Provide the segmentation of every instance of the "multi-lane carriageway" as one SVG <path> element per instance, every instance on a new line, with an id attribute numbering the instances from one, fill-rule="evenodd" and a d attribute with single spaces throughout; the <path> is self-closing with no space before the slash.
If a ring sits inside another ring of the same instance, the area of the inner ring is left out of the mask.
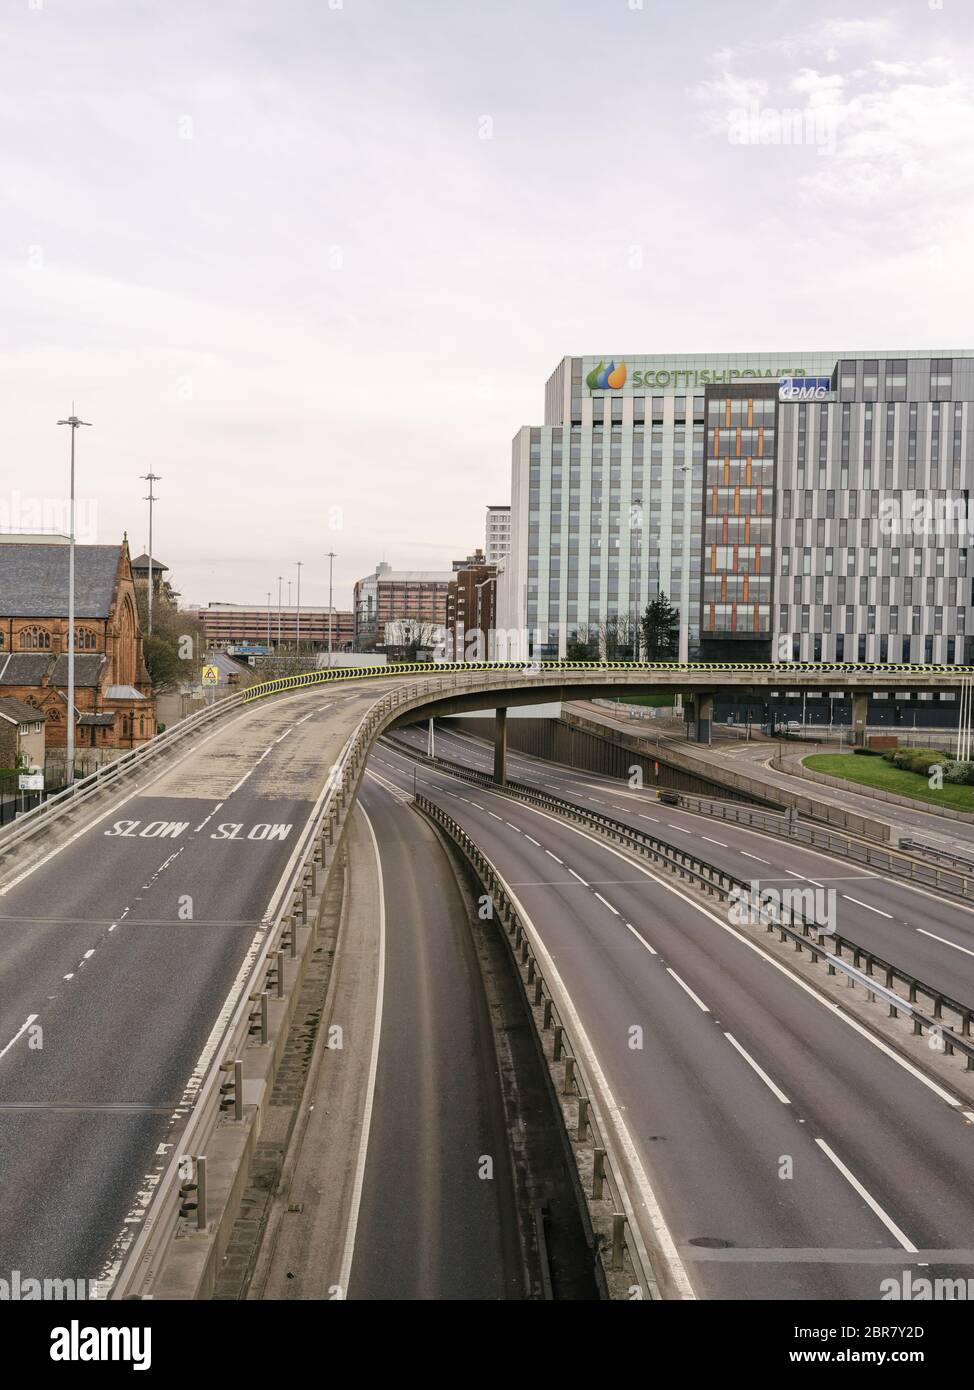
<path id="1" fill-rule="evenodd" d="M 672 1238 L 671 1258 L 687 1292 L 703 1297 L 872 1299 L 908 1266 L 930 1277 L 969 1277 L 974 1259 L 974 1196 L 970 1182 L 974 1115 L 963 1095 L 822 995 L 713 907 L 702 905 L 663 872 L 650 869 L 578 826 L 500 794 L 417 764 L 388 743 L 373 755 L 374 773 L 391 784 L 418 790 L 444 808 L 475 840 L 504 876 L 555 961 L 640 1156 L 646 1205 L 657 1208 Z M 896 958 L 912 948 L 910 969 L 938 977 L 960 995 L 974 994 L 974 920 L 969 911 L 790 843 L 666 807 L 622 784 L 525 758 L 512 758 L 512 775 L 640 826 L 648 822 L 675 841 L 698 839 L 712 861 L 763 884 L 810 881 L 836 890 L 840 930 Z M 474 739 L 437 734 L 437 752 L 484 769 L 489 754 Z M 630 1046 L 633 1027 L 643 1029 L 641 1049 Z"/>
<path id="2" fill-rule="evenodd" d="M 974 1216 L 968 1182 L 972 1116 L 948 1084 L 935 1082 L 740 940 L 722 919 L 690 902 L 677 885 L 560 820 L 424 769 L 422 790 L 443 804 L 495 860 L 550 946 L 639 1151 L 648 1201 L 659 1203 L 687 1289 L 701 1296 L 877 1296 L 879 1278 L 910 1260 L 967 1277 Z M 0 1267 L 43 1277 L 110 1278 L 191 1109 L 226 1012 L 284 884 L 338 753 L 365 710 L 388 688 L 387 680 L 309 688 L 235 710 L 184 750 L 123 782 L 95 814 L 0 881 Z M 897 933 L 894 957 L 925 979 L 965 994 L 974 950 L 967 913 L 807 851 L 765 837 L 666 809 L 667 833 L 709 837 L 712 857 L 725 852 L 737 871 L 830 879 L 842 894 L 841 929 L 871 945 Z M 563 793 L 654 817 L 661 809 L 602 783 L 512 757 L 512 775 L 556 782 Z M 375 794 L 411 791 L 414 763 L 383 747 L 371 761 Z M 630 1026 L 645 1031 L 641 1050 L 628 1046 Z M 384 890 L 395 900 L 394 871 Z"/>

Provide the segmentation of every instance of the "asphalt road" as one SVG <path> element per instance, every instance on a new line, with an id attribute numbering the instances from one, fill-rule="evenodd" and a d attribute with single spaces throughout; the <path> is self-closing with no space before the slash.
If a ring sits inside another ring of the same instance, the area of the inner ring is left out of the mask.
<path id="1" fill-rule="evenodd" d="M 657 1197 L 691 1287 L 701 1297 L 763 1299 L 878 1299 L 882 1281 L 921 1263 L 926 1277 L 968 1277 L 974 1264 L 974 1194 L 970 1182 L 974 1115 L 947 1086 L 936 1085 L 711 910 L 690 899 L 675 883 L 569 823 L 446 775 L 420 770 L 420 790 L 444 806 L 490 855 L 537 928 L 569 993 L 640 1158 L 642 1197 Z M 414 765 L 392 752 L 384 774 L 411 790 Z"/>
<path id="2" fill-rule="evenodd" d="M 895 838 L 904 836 L 967 854 L 974 852 L 974 824 L 943 817 L 933 812 L 889 802 L 850 790 L 817 783 L 798 774 L 791 774 L 768 766 L 769 760 L 781 750 L 776 744 L 758 741 L 734 743 L 726 740 L 706 749 L 688 740 L 670 737 L 663 740 L 673 743 L 681 752 L 795 793 L 829 803 L 867 818 L 889 823 L 894 828 Z M 587 718 L 606 725 L 608 729 L 639 737 L 653 738 L 652 726 L 637 721 L 614 718 L 610 710 L 587 702 L 578 704 L 578 711 Z M 836 748 L 809 744 L 804 749 L 804 755 L 821 751 L 834 752 Z M 797 751 L 797 744 L 786 743 L 780 747 L 787 753 Z"/>
<path id="3" fill-rule="evenodd" d="M 819 920 L 830 920 L 834 930 L 892 962 L 932 986 L 974 1007 L 974 910 L 925 890 L 771 835 L 660 804 L 653 791 L 632 792 L 624 780 L 593 775 L 508 751 L 508 777 L 532 785 L 695 851 L 714 865 L 762 888 L 804 891 L 819 910 Z M 485 771 L 493 771 L 493 750 L 467 735 L 436 731 L 437 754 Z M 425 752 L 425 734 L 403 729 L 397 733 Z"/>
<path id="4" fill-rule="evenodd" d="M 358 797 L 374 828 L 385 885 L 386 975 L 374 1099 L 348 1295 L 352 1299 L 501 1299 L 525 1296 L 506 1127 L 491 1026 L 466 905 L 440 843 L 429 826 L 390 787 L 369 774 Z"/>
<path id="5" fill-rule="evenodd" d="M 139 1216 L 153 1176 L 186 1119 L 224 1001 L 260 941 L 261 923 L 335 757 L 375 692 L 375 685 L 356 685 L 257 704 L 236 715 L 132 796 L 119 789 L 117 804 L 0 890 L 0 1175 L 0 1271 L 21 1270 L 22 1277 L 108 1279 Z"/>

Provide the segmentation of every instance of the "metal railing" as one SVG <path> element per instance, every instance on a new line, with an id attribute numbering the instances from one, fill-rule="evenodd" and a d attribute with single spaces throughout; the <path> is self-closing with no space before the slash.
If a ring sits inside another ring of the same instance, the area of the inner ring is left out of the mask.
<path id="1" fill-rule="evenodd" d="M 869 949 L 788 907 L 760 907 L 761 919 L 768 932 L 780 931 L 782 941 L 791 940 L 799 951 L 808 950 L 814 961 L 826 963 L 830 975 L 840 972 L 855 983 L 864 984 L 869 994 L 880 996 L 888 1003 L 891 1018 L 902 1014 L 912 1019 L 917 1036 L 928 1030 L 942 1040 L 945 1053 L 957 1050 L 965 1056 L 967 1070 L 974 1070 L 974 1043 L 970 1043 L 974 1007 L 953 998 Z M 726 899 L 736 894 L 739 901 L 750 900 L 751 883 L 664 839 L 545 792 L 516 783 L 496 784 L 489 774 L 471 770 L 444 759 L 418 759 L 478 785 L 489 785 L 496 793 L 552 811 L 562 817 L 598 831 L 607 838 L 655 861 L 709 894 Z M 955 1015 L 959 1032 L 944 1027 L 944 1011 Z M 928 1015 L 916 1006 L 921 997 L 929 1001 L 933 1012 Z M 905 997 L 893 988 L 898 985 L 906 988 Z"/>
<path id="2" fill-rule="evenodd" d="M 591 1185 L 588 1196 L 594 1202 L 605 1200 L 604 1186 L 609 1188 L 611 1211 L 611 1236 L 603 1252 L 608 1272 L 623 1270 L 623 1245 L 645 1298 L 659 1298 L 672 1282 L 664 1269 L 656 1270 L 648 1249 L 656 1244 L 653 1232 L 639 1229 L 639 1207 L 628 1191 L 622 1159 L 623 1145 L 612 1127 L 611 1108 L 593 1084 L 583 1052 L 568 1020 L 570 1012 L 558 998 L 559 990 L 545 974 L 543 949 L 534 925 L 520 910 L 506 881 L 468 833 L 444 809 L 426 797 L 417 794 L 415 806 L 450 837 L 485 888 L 506 937 L 528 1006 L 541 1011 L 540 1029 L 543 1046 L 546 1033 L 552 1037 L 550 1064 L 564 1063 L 561 1094 L 578 1102 L 573 1141 L 591 1148 Z M 658 1262 L 665 1263 L 664 1256 L 658 1251 Z"/>

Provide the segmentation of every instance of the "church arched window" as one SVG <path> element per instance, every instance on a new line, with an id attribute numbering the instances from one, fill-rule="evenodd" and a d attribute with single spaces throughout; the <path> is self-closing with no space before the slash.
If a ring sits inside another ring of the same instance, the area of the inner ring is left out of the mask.
<path id="1" fill-rule="evenodd" d="M 31 650 L 49 650 L 51 643 L 50 632 L 36 625 L 21 629 L 20 636 L 20 645 L 22 649 Z"/>

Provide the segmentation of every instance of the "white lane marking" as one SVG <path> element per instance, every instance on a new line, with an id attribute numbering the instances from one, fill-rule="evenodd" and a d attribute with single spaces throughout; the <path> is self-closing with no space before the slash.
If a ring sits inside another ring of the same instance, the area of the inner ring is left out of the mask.
<path id="1" fill-rule="evenodd" d="M 286 730 L 276 739 L 273 741 L 277 744 L 281 742 L 285 738 L 293 731 L 293 726 L 292 726 Z"/>
<path id="2" fill-rule="evenodd" d="M 564 861 L 551 851 L 546 848 L 545 853 L 554 859 L 558 863 L 562 865 Z"/>
<path id="3" fill-rule="evenodd" d="M 790 1105 L 790 1100 L 749 1053 L 742 1046 L 730 1032 L 725 1032 L 724 1036 L 746 1061 L 748 1064 L 763 1081 L 781 1103 Z"/>
<path id="4" fill-rule="evenodd" d="M 588 887 L 590 886 L 586 880 L 582 876 L 572 869 L 568 867 L 568 872 L 574 876 L 582 885 Z"/>
<path id="5" fill-rule="evenodd" d="M 847 894 L 841 894 L 842 897 L 848 901 L 852 902 L 859 906 L 892 920 L 892 914 L 888 913 L 869 904 L 853 897 Z"/>
<path id="6" fill-rule="evenodd" d="M 549 821 L 607 851 L 712 921 L 721 929 L 772 966 L 816 1002 L 952 1108 L 959 1109 L 961 1102 L 910 1063 L 806 981 L 796 974 L 786 965 L 707 908 L 688 897 L 673 883 L 653 872 L 631 857 L 595 835 L 552 814 L 534 807 L 526 807 L 534 814 Z"/>
<path id="7" fill-rule="evenodd" d="M 519 827 L 508 821 L 506 821 L 505 824 L 517 833 L 523 833 Z"/>
<path id="8" fill-rule="evenodd" d="M 379 890 L 379 949 L 377 991 L 373 1027 L 372 1045 L 365 1104 L 343 1253 L 338 1282 L 344 1295 L 348 1289 L 353 1259 L 356 1233 L 359 1216 L 372 1118 L 382 1022 L 385 962 L 385 910 L 384 883 L 379 845 L 372 822 L 364 807 L 359 803 L 373 843 Z"/>
<path id="9" fill-rule="evenodd" d="M 679 975 L 670 967 L 666 967 L 667 971 L 702 1011 L 709 1013 L 709 1008 Z"/>
<path id="10" fill-rule="evenodd" d="M 804 880 L 806 876 L 790 870 L 785 869 L 785 873 L 789 876 L 802 880 Z"/>
<path id="11" fill-rule="evenodd" d="M 83 959 L 86 960 L 91 958 L 95 952 L 93 948 L 84 953 Z"/>
<path id="12" fill-rule="evenodd" d="M 110 806 L 100 815 L 88 822 L 73 834 L 55 846 L 21 873 L 0 889 L 0 896 L 4 896 L 26 878 L 35 872 L 54 857 L 102 822 L 135 797 L 144 794 L 146 790 L 200 751 L 213 739 L 242 722 L 252 714 L 254 706 L 249 706 L 240 716 L 222 724 L 198 743 L 188 749 L 178 758 L 168 763 L 146 782 L 135 785 L 131 791 Z"/>
<path id="13" fill-rule="evenodd" d="M 823 1139 L 816 1137 L 815 1142 L 833 1163 L 905 1250 L 916 1254 L 917 1248 L 835 1153 Z"/>
<path id="14" fill-rule="evenodd" d="M 541 848 L 540 842 L 529 835 L 525 832 L 523 832 L 527 840 L 536 846 Z"/>
<path id="15" fill-rule="evenodd" d="M 600 900 L 608 909 L 616 915 L 620 915 L 618 909 L 613 906 L 606 898 L 594 889 L 594 896 Z"/>
<path id="16" fill-rule="evenodd" d="M 672 828 L 682 832 L 683 833 L 693 833 L 690 829 L 673 823 L 667 823 L 669 828 Z"/>
<path id="17" fill-rule="evenodd" d="M 766 864 L 770 864 L 771 862 L 754 854 L 744 851 L 740 851 L 742 857 L 747 857 L 759 862 Z"/>
<path id="18" fill-rule="evenodd" d="M 637 813 L 639 818 L 646 819 L 654 822 L 659 823 L 659 818 L 654 816 L 649 815 L 644 813 Z"/>
<path id="19" fill-rule="evenodd" d="M 682 1300 L 694 1300 L 696 1295 L 639 1152 L 633 1140 L 624 1114 L 613 1094 L 573 1001 L 540 934 L 516 895 L 510 896 L 530 938 L 544 978 L 548 980 L 550 991 L 558 1000 L 558 1011 L 578 1049 L 583 1067 L 587 1070 L 590 1093 L 605 1099 L 605 1108 L 600 1127 L 610 1149 L 609 1161 L 616 1171 L 624 1171 L 627 1165 L 635 1189 L 631 1201 L 625 1185 L 622 1192 L 623 1204 L 642 1260 L 648 1268 L 652 1267 L 635 1212 L 640 1208 L 645 1212 L 677 1293 Z M 614 1153 L 616 1135 L 622 1151 L 617 1157 Z M 595 1103 L 596 1112 L 602 1109 L 601 1101 Z"/>
<path id="20" fill-rule="evenodd" d="M 2 1059 L 6 1054 L 16 1043 L 27 1030 L 37 1019 L 40 1016 L 36 1014 L 30 1014 L 17 1032 L 4 1047 L 0 1052 L 0 1059 Z"/>
<path id="21" fill-rule="evenodd" d="M 707 836 L 700 837 L 704 840 L 722 847 L 728 847 L 726 843 Z"/>
<path id="22" fill-rule="evenodd" d="M 65 981 L 71 981 L 74 977 L 74 972 L 72 972 L 67 974 L 62 977 Z"/>
<path id="23" fill-rule="evenodd" d="M 652 955 L 656 956 L 658 953 L 641 935 L 631 922 L 625 922 L 626 926 L 634 936 L 639 943 Z"/>
<path id="24" fill-rule="evenodd" d="M 954 942 L 921 928 L 916 928 L 917 932 L 937 940 L 969 955 L 974 956 L 974 950 L 971 950 Z"/>
<path id="25" fill-rule="evenodd" d="M 966 1110 L 962 1112 L 963 1115 L 969 1122 L 974 1123 L 974 1112 Z"/>
<path id="26" fill-rule="evenodd" d="M 499 820 L 503 820 L 503 817 L 492 811 L 488 811 L 487 814 L 491 817 Z"/>

